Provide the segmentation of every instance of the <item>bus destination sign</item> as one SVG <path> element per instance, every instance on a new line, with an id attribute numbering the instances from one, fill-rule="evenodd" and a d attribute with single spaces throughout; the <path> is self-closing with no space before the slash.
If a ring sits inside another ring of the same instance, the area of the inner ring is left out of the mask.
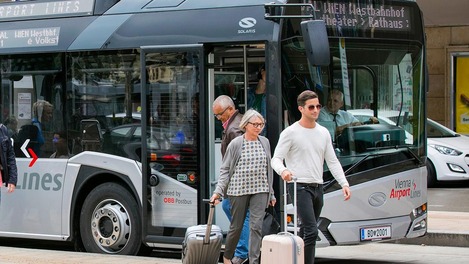
<path id="1" fill-rule="evenodd" d="M 348 29 L 371 29 L 383 31 L 408 31 L 411 29 L 410 20 L 410 8 L 403 6 L 395 6 L 371 4 L 371 2 L 364 1 L 364 3 L 337 1 L 311 1 L 315 9 L 315 18 L 318 19 L 324 20 L 327 26 L 330 27 Z"/>
<path id="2" fill-rule="evenodd" d="M 94 4 L 94 0 L 74 0 L 72 1 L 60 1 L 40 2 L 32 1 L 10 4 L 4 3 L 0 4 L 0 21 L 15 20 L 30 18 L 60 17 L 62 17 L 85 15 L 92 15 Z"/>
<path id="3" fill-rule="evenodd" d="M 57 46 L 59 41 L 60 27 L 50 27 L 46 28 L 34 28 L 28 29 L 6 30 L 0 30 L 0 49 L 9 48 L 37 47 L 42 46 Z"/>

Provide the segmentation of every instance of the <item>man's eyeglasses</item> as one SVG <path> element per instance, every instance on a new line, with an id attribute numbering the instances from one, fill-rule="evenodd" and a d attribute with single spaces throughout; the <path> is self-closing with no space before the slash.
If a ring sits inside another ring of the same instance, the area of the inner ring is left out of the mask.
<path id="1" fill-rule="evenodd" d="M 322 105 L 318 104 L 319 105 L 311 105 L 303 107 L 306 108 L 310 111 L 314 110 L 315 108 L 319 110 L 322 108 Z"/>
<path id="2" fill-rule="evenodd" d="M 226 107 L 221 113 L 215 114 L 213 115 L 217 118 L 218 118 L 224 114 L 229 107 Z"/>
<path id="3" fill-rule="evenodd" d="M 263 128 L 265 125 L 265 123 L 254 123 L 248 122 L 248 124 L 250 124 L 256 128 Z"/>

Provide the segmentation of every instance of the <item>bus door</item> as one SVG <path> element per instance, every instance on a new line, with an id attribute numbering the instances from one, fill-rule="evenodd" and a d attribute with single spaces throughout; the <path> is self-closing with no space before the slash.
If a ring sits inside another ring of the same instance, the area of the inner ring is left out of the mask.
<path id="1" fill-rule="evenodd" d="M 207 196 L 207 183 L 204 177 L 206 168 L 204 155 L 206 143 L 205 134 L 205 127 L 200 125 L 201 120 L 206 118 L 205 111 L 201 111 L 199 107 L 200 99 L 204 94 L 203 90 L 204 76 L 203 72 L 204 60 L 202 45 L 178 45 L 174 46 L 163 46 L 141 47 L 141 82 L 142 144 L 141 148 L 142 162 L 142 213 L 144 238 L 147 243 L 154 242 L 172 242 L 177 243 L 184 234 L 186 228 L 204 221 L 206 212 L 201 200 Z"/>
<path id="2" fill-rule="evenodd" d="M 209 171 L 210 189 L 209 193 L 210 197 L 217 185 L 222 160 L 221 149 L 221 143 L 223 127 L 222 122 L 215 117 L 212 110 L 213 102 L 218 96 L 223 95 L 229 96 L 233 101 L 237 110 L 244 114 L 248 108 L 254 108 L 255 95 L 255 91 L 265 70 L 265 43 L 237 43 L 235 44 L 214 46 L 211 50 L 207 57 L 208 65 L 209 65 L 207 82 L 208 86 L 208 101 L 207 105 L 210 113 L 208 126 L 210 132 L 208 150 L 209 148 Z M 215 212 L 215 223 L 224 230 L 229 230 L 229 221 L 220 205 Z M 257 104 L 259 109 L 255 109 L 263 114 L 262 101 Z"/>

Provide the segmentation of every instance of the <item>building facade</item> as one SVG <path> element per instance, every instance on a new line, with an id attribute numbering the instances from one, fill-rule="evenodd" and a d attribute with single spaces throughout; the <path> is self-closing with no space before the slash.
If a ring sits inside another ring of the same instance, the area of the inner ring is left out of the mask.
<path id="1" fill-rule="evenodd" d="M 469 0 L 453 0 L 449 1 L 441 0 L 416 0 L 421 8 L 424 15 L 425 29 L 427 37 L 427 53 L 429 74 L 428 111 L 428 117 L 462 134 L 469 134 L 469 16 L 467 16 L 467 10 L 469 10 Z"/>

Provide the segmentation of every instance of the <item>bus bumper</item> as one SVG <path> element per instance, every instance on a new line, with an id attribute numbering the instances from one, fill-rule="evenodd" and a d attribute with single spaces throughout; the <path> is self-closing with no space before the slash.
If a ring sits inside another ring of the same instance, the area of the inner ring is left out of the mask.
<path id="1" fill-rule="evenodd" d="M 351 245 L 370 242 L 419 237 L 425 235 L 427 230 L 427 215 L 426 213 L 413 219 L 410 215 L 379 220 L 344 222 L 330 222 L 326 229 L 324 228 L 320 228 L 319 239 L 317 242 L 317 247 L 333 245 Z M 380 234 L 374 237 L 369 235 L 367 237 L 366 233 L 375 233 Z"/>

